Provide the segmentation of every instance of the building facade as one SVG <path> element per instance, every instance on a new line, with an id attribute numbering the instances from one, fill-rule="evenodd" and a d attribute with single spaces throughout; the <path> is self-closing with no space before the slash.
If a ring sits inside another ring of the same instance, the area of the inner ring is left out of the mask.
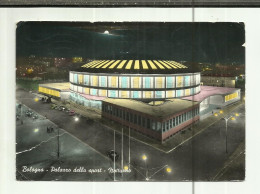
<path id="1" fill-rule="evenodd" d="M 152 105 L 145 103 L 133 100 L 121 99 L 112 99 L 108 98 L 102 101 L 102 117 L 106 118 L 110 120 L 114 121 L 139 132 L 145 135 L 162 142 L 169 138 L 176 133 L 191 125 L 193 123 L 199 120 L 199 103 L 195 103 L 190 101 L 177 99 L 167 101 L 162 104 L 158 105 Z"/>

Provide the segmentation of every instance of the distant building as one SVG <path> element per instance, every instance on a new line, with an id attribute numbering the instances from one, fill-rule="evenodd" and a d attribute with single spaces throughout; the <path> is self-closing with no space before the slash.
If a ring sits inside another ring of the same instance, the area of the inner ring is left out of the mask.
<path id="1" fill-rule="evenodd" d="M 236 81 L 236 77 L 235 76 L 225 75 L 202 75 L 201 78 L 201 85 L 211 86 L 224 87 L 229 87 L 234 88 L 235 86 Z"/>

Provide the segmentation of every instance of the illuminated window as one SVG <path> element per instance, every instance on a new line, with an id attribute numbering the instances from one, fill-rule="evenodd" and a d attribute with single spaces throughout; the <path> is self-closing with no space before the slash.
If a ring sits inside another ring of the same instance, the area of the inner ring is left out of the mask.
<path id="1" fill-rule="evenodd" d="M 196 85 L 200 84 L 200 75 L 198 73 L 195 78 L 196 80 Z"/>
<path id="2" fill-rule="evenodd" d="M 177 90 L 176 93 L 176 97 L 179 97 L 183 96 L 183 90 Z"/>
<path id="3" fill-rule="evenodd" d="M 185 96 L 189 96 L 190 94 L 190 89 L 185 89 Z"/>
<path id="4" fill-rule="evenodd" d="M 161 91 L 156 91 L 155 94 L 155 98 L 163 98 L 163 92 Z"/>
<path id="5" fill-rule="evenodd" d="M 175 77 L 166 77 L 166 88 L 175 88 Z"/>
<path id="6" fill-rule="evenodd" d="M 177 87 L 183 87 L 183 76 L 177 76 L 176 79 L 176 83 L 177 81 L 176 86 Z"/>
<path id="7" fill-rule="evenodd" d="M 129 98 L 129 91 L 120 91 L 120 94 L 119 94 L 121 98 Z"/>
<path id="8" fill-rule="evenodd" d="M 95 95 L 96 97 L 97 93 L 97 89 L 95 89 L 91 88 L 90 90 L 90 94 L 93 95 Z"/>
<path id="9" fill-rule="evenodd" d="M 175 97 L 175 91 L 166 91 L 166 94 L 167 98 L 171 98 Z"/>
<path id="10" fill-rule="evenodd" d="M 73 73 L 70 73 L 69 76 L 70 82 L 73 82 Z"/>
<path id="11" fill-rule="evenodd" d="M 105 76 L 99 76 L 99 87 L 106 87 L 107 85 L 107 77 Z"/>
<path id="12" fill-rule="evenodd" d="M 153 95 L 152 91 L 145 91 L 144 94 L 144 98 L 152 98 L 152 93 Z"/>
<path id="13" fill-rule="evenodd" d="M 118 80 L 117 82 L 118 78 L 117 76 L 110 76 L 109 79 L 109 87 L 114 87 L 115 88 L 119 86 L 117 84 Z"/>
<path id="14" fill-rule="evenodd" d="M 91 76 L 92 79 L 91 82 L 92 80 L 91 85 L 94 86 L 98 86 L 98 76 Z"/>
<path id="15" fill-rule="evenodd" d="M 141 92 L 139 91 L 132 91 L 132 97 L 135 98 L 140 98 L 141 96 Z"/>
<path id="16" fill-rule="evenodd" d="M 89 75 L 84 75 L 84 83 L 85 85 L 89 85 Z"/>
<path id="17" fill-rule="evenodd" d="M 129 77 L 120 77 L 120 82 L 121 86 L 119 87 L 124 88 L 129 88 Z"/>
<path id="18" fill-rule="evenodd" d="M 83 84 L 83 75 L 82 74 L 78 74 L 78 82 L 79 84 Z"/>
<path id="19" fill-rule="evenodd" d="M 106 97 L 107 95 L 107 90 L 99 90 L 99 96 L 101 96 Z"/>
<path id="20" fill-rule="evenodd" d="M 77 74 L 74 74 L 74 83 L 78 83 L 78 78 Z"/>
<path id="21" fill-rule="evenodd" d="M 117 91 L 115 90 L 109 90 L 108 93 L 108 97 L 112 97 L 113 99 L 113 97 L 117 97 Z"/>
<path id="22" fill-rule="evenodd" d="M 158 88 L 164 88 L 164 77 L 156 77 L 155 80 L 155 87 Z"/>
<path id="23" fill-rule="evenodd" d="M 89 88 L 84 88 L 84 92 L 85 94 L 89 94 L 90 90 Z"/>
<path id="24" fill-rule="evenodd" d="M 140 88 L 140 87 L 141 81 L 140 83 L 141 79 L 140 77 L 132 77 L 132 88 Z"/>
<path id="25" fill-rule="evenodd" d="M 143 83 L 144 88 L 152 88 L 153 86 L 153 84 L 152 77 L 144 77 L 143 79 L 144 85 Z"/>
<path id="26" fill-rule="evenodd" d="M 193 95 L 195 92 L 194 93 L 195 89 L 193 88 L 191 88 L 191 93 L 189 94 Z"/>
<path id="27" fill-rule="evenodd" d="M 185 87 L 190 86 L 190 76 L 184 76 L 184 85 Z"/>
<path id="28" fill-rule="evenodd" d="M 78 91 L 79 93 L 83 93 L 83 88 L 79 86 L 78 87 Z"/>

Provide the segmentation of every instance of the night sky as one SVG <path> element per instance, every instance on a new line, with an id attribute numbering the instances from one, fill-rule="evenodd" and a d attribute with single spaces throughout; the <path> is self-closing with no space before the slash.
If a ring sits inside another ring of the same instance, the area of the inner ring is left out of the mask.
<path id="1" fill-rule="evenodd" d="M 31 55 L 50 57 L 73 57 L 77 56 L 92 59 L 160 59 L 180 61 L 191 61 L 205 63 L 215 63 L 232 64 L 230 63 L 244 64 L 245 60 L 245 48 L 242 46 L 245 42 L 245 31 L 243 23 L 147 23 L 91 23 L 65 22 L 67 23 L 55 22 L 20 22 L 17 26 L 17 57 L 27 57 Z M 107 29 L 110 34 L 103 34 Z"/>

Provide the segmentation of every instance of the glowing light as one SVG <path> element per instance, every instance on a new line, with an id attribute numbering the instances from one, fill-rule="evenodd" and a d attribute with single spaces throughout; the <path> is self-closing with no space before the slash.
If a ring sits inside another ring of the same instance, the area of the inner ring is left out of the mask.
<path id="1" fill-rule="evenodd" d="M 103 32 L 105 33 L 103 34 L 109 34 L 109 31 L 107 30 Z"/>
<path id="2" fill-rule="evenodd" d="M 222 114 L 223 114 L 223 110 L 220 110 L 219 113 Z"/>
<path id="3" fill-rule="evenodd" d="M 166 170 L 166 172 L 171 173 L 172 171 L 173 170 L 169 167 L 167 167 Z"/>
<path id="4" fill-rule="evenodd" d="M 214 113 L 214 116 L 218 116 L 218 114 L 216 113 Z"/>
<path id="5" fill-rule="evenodd" d="M 231 120 L 236 120 L 235 117 L 231 117 Z"/>
<path id="6" fill-rule="evenodd" d="M 80 120 L 79 119 L 78 117 L 74 117 L 76 118 L 74 119 L 76 122 Z"/>
<path id="7" fill-rule="evenodd" d="M 142 158 L 143 160 L 147 160 L 147 156 L 145 155 L 143 155 Z"/>
<path id="8" fill-rule="evenodd" d="M 40 130 L 37 128 L 33 130 L 35 131 L 34 132 L 36 133 Z"/>
<path id="9" fill-rule="evenodd" d="M 128 170 L 130 168 L 128 166 L 124 166 L 124 170 Z"/>
<path id="10" fill-rule="evenodd" d="M 235 116 L 239 116 L 239 113 L 235 113 Z"/>
<path id="11" fill-rule="evenodd" d="M 37 98 L 35 98 L 34 101 L 37 102 L 40 100 Z"/>

